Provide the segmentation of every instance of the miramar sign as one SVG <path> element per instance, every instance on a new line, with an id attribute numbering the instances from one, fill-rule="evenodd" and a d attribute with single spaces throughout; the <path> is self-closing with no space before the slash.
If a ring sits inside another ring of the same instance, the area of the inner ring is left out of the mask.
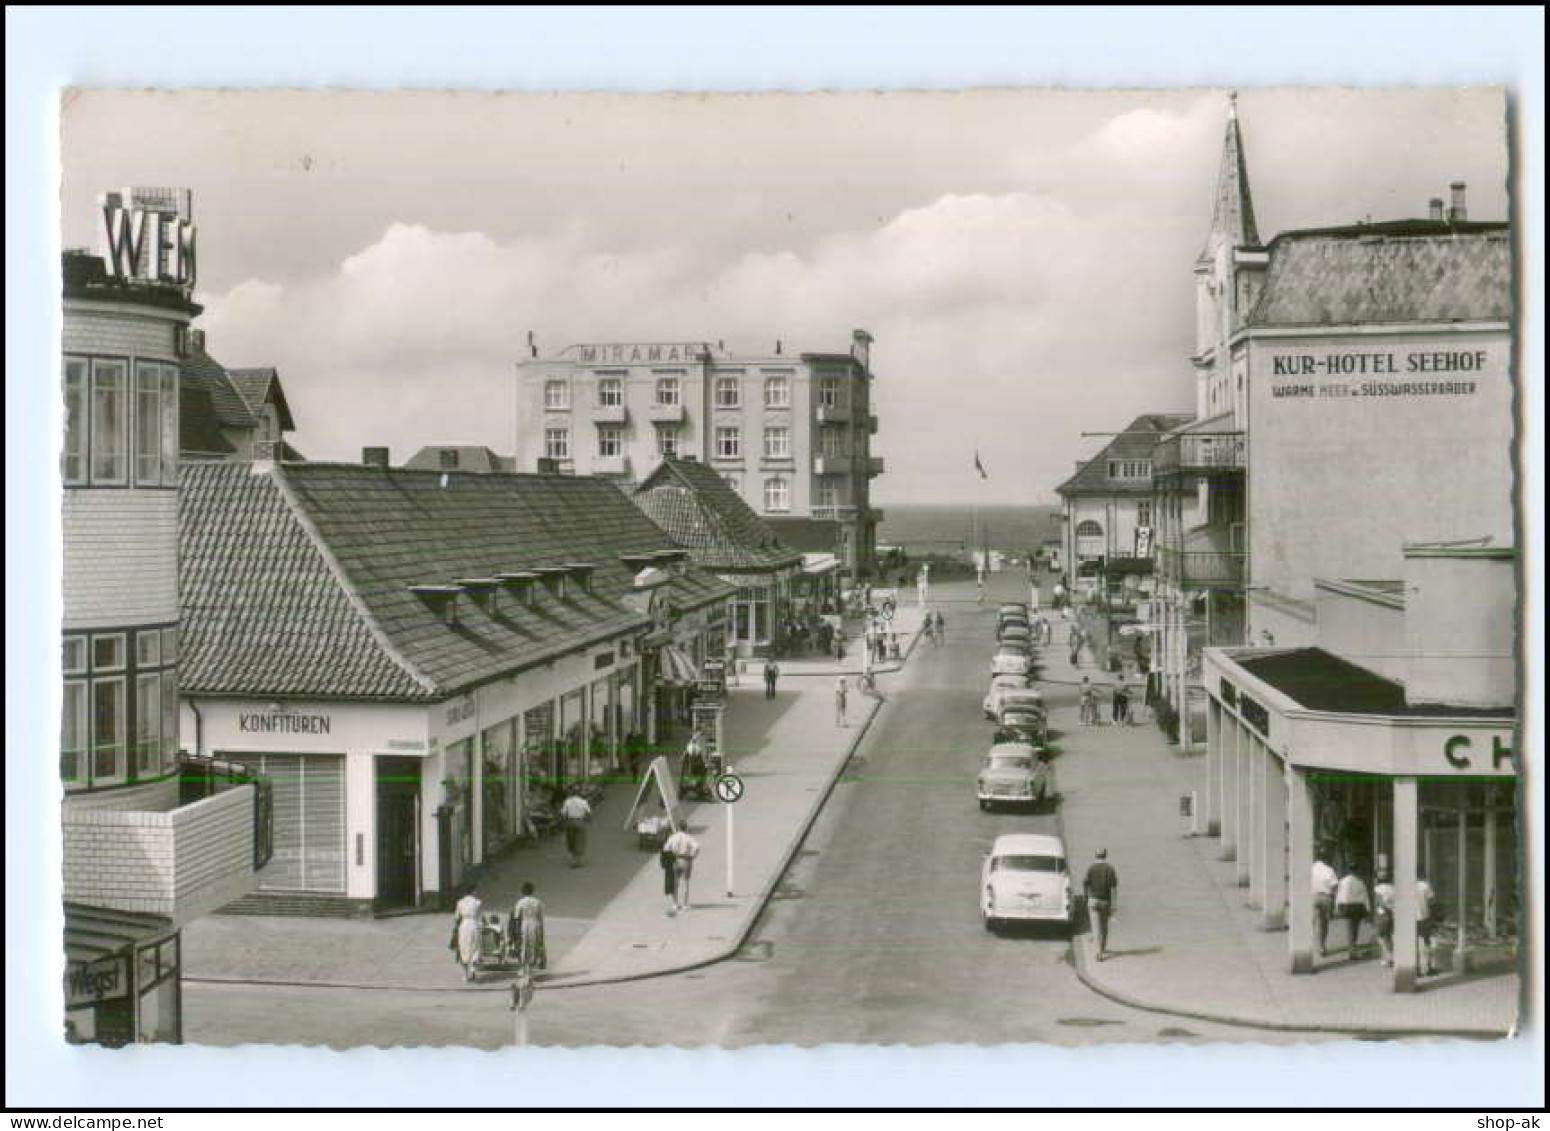
<path id="1" fill-rule="evenodd" d="M 1275 354 L 1270 357 L 1270 394 L 1276 400 L 1379 397 L 1466 396 L 1476 394 L 1479 383 L 1473 377 L 1483 373 L 1490 363 L 1488 351 L 1481 349 L 1462 350 L 1356 351 Z"/>
<path id="2" fill-rule="evenodd" d="M 578 360 L 585 363 L 685 363 L 699 361 L 712 351 L 704 341 L 683 343 L 640 343 L 584 344 L 573 347 Z"/>

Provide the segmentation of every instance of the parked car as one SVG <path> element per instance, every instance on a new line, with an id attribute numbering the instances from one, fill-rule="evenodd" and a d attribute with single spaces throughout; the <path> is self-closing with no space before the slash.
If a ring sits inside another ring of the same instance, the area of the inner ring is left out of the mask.
<path id="1" fill-rule="evenodd" d="M 1049 799 L 1049 759 L 1041 756 L 1036 748 L 1026 742 L 1005 742 L 992 745 L 977 775 L 976 791 L 980 809 L 987 811 L 997 804 L 1042 804 Z"/>
<path id="2" fill-rule="evenodd" d="M 1026 690 L 1029 686 L 1029 681 L 1026 675 L 1009 673 L 993 675 L 986 695 L 982 701 L 982 708 L 986 718 L 993 720 L 998 716 L 1002 696 L 1011 692 Z"/>
<path id="3" fill-rule="evenodd" d="M 994 733 L 994 741 L 1016 741 L 1029 742 L 1041 747 L 1048 741 L 1047 718 L 1043 709 L 1024 705 L 1003 708 L 997 718 L 997 727 Z"/>
<path id="4" fill-rule="evenodd" d="M 1028 676 L 1032 667 L 1032 658 L 1027 646 L 1010 643 L 999 647 L 992 659 L 991 668 L 992 675 L 1009 674 Z"/>
<path id="5" fill-rule="evenodd" d="M 1003 614 L 1010 612 L 1020 612 L 1025 615 L 1028 613 L 1028 605 L 1024 602 L 1004 602 L 999 606 L 998 613 Z"/>
<path id="6" fill-rule="evenodd" d="M 1058 836 L 1042 834 L 1008 834 L 997 838 L 982 865 L 980 907 L 987 930 L 996 931 L 1005 923 L 1012 921 L 1050 922 L 1070 926 L 1073 921 L 1073 892 L 1063 842 Z"/>
<path id="7" fill-rule="evenodd" d="M 998 627 L 996 637 L 998 642 L 1012 640 L 1032 644 L 1032 631 L 1028 625 L 1014 622 L 1007 622 Z"/>

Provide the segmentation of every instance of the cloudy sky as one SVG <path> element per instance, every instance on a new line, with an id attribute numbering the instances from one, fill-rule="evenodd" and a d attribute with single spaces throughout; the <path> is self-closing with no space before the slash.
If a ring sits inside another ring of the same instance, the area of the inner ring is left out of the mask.
<path id="1" fill-rule="evenodd" d="M 299 427 L 293 442 L 310 458 L 356 460 L 363 445 L 387 443 L 401 460 L 424 443 L 457 440 L 514 448 L 513 366 L 531 330 L 546 353 L 573 341 L 725 339 L 730 349 L 846 349 L 852 327 L 870 329 L 886 474 L 875 483 L 877 502 L 1040 501 L 1100 442 L 1080 434 L 1116 430 L 1140 412 L 1192 409 L 1192 263 L 1206 235 L 1227 105 L 1223 90 L 1155 94 L 1029 91 L 729 96 L 75 92 L 62 113 L 64 245 L 91 246 L 96 193 L 132 183 L 193 188 L 210 352 L 229 366 L 278 365 Z M 1500 94 L 1481 91 L 1242 91 L 1239 106 L 1260 232 L 1417 215 L 1455 179 L 1468 180 L 1471 218 L 1506 219 L 1507 142 Z M 982 489 L 971 465 L 976 447 L 992 477 Z"/>

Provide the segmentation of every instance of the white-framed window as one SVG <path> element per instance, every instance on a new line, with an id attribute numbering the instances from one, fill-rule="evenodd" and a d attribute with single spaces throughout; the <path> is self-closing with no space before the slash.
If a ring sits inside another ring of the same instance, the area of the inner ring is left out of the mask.
<path id="1" fill-rule="evenodd" d="M 821 407 L 834 408 L 839 404 L 840 396 L 840 379 L 833 377 L 823 377 L 819 383 L 819 403 Z"/>
<path id="2" fill-rule="evenodd" d="M 742 457 L 741 444 L 741 428 L 734 426 L 722 426 L 716 428 L 716 457 L 722 459 L 736 459 Z"/>
<path id="3" fill-rule="evenodd" d="M 599 380 L 597 388 L 597 402 L 600 407 L 615 407 L 624 405 L 624 380 L 619 377 L 605 377 Z"/>
<path id="4" fill-rule="evenodd" d="M 820 478 L 816 491 L 815 505 L 828 508 L 840 506 L 840 494 L 837 486 Z"/>
<path id="5" fill-rule="evenodd" d="M 92 783 L 96 785 L 115 784 L 127 778 L 125 719 L 125 678 L 120 676 L 94 679 L 91 683 L 91 709 Z"/>
<path id="6" fill-rule="evenodd" d="M 161 636 L 156 630 L 136 632 L 135 637 L 135 662 L 137 668 L 161 667 Z"/>
<path id="7" fill-rule="evenodd" d="M 68 636 L 63 638 L 62 647 L 62 670 L 65 675 L 85 674 L 87 670 L 87 642 L 85 636 Z"/>
<path id="8" fill-rule="evenodd" d="M 173 627 L 162 629 L 160 633 L 161 641 L 160 647 L 163 663 L 170 666 L 176 664 L 178 660 L 178 629 Z"/>
<path id="9" fill-rule="evenodd" d="M 820 433 L 820 453 L 825 459 L 836 460 L 842 458 L 845 454 L 845 437 L 843 431 L 831 429 L 822 429 Z"/>
<path id="10" fill-rule="evenodd" d="M 66 680 L 64 686 L 61 738 L 61 779 L 67 788 L 83 787 L 88 784 L 85 762 L 88 750 L 88 682 L 84 680 Z"/>
<path id="11" fill-rule="evenodd" d="M 545 439 L 545 454 L 546 458 L 564 460 L 570 458 L 569 430 L 565 428 L 546 428 L 544 433 Z"/>
<path id="12" fill-rule="evenodd" d="M 616 426 L 599 426 L 598 431 L 598 456 L 602 458 L 615 458 L 623 455 L 623 428 Z"/>
<path id="13" fill-rule="evenodd" d="M 680 429 L 675 425 L 659 425 L 656 430 L 658 454 L 665 459 L 678 456 L 680 448 Z"/>
<path id="14" fill-rule="evenodd" d="M 764 457 L 770 459 L 791 459 L 790 429 L 788 426 L 769 426 L 764 429 Z"/>
<path id="15" fill-rule="evenodd" d="M 1104 535 L 1101 525 L 1092 519 L 1080 522 L 1076 529 L 1076 536 L 1083 538 L 1100 538 Z"/>
<path id="16" fill-rule="evenodd" d="M 127 361 L 114 359 L 93 359 L 91 367 L 92 393 L 90 407 L 91 478 L 93 482 L 105 484 L 128 484 L 129 398 L 129 374 Z"/>
<path id="17" fill-rule="evenodd" d="M 162 380 L 162 412 L 161 416 L 162 450 L 161 461 L 162 485 L 176 487 L 178 483 L 178 458 L 180 446 L 180 419 L 178 385 L 180 376 L 178 366 L 164 362 L 161 366 Z"/>
<path id="18" fill-rule="evenodd" d="M 764 388 L 764 403 L 767 408 L 783 408 L 790 407 L 791 401 L 791 381 L 789 376 L 781 375 L 774 375 L 765 377 Z"/>
<path id="19" fill-rule="evenodd" d="M 177 368 L 169 363 L 137 361 L 134 374 L 134 424 L 133 465 L 134 480 L 137 486 L 176 485 L 177 431 Z"/>
<path id="20" fill-rule="evenodd" d="M 741 406 L 741 378 L 733 376 L 723 376 L 715 378 L 715 408 L 736 408 Z"/>
<path id="21" fill-rule="evenodd" d="M 163 742 L 162 748 L 163 756 L 162 771 L 167 774 L 176 770 L 179 744 L 179 720 L 176 670 L 168 669 L 161 672 L 161 688 L 162 698 L 161 707 Z"/>
<path id="22" fill-rule="evenodd" d="M 655 382 L 655 403 L 660 406 L 671 407 L 679 405 L 681 401 L 681 379 L 677 376 L 658 376 Z"/>
<path id="23" fill-rule="evenodd" d="M 65 484 L 84 483 L 87 479 L 88 440 L 87 409 L 89 374 L 89 362 L 84 358 L 66 357 L 64 361 L 63 376 L 65 399 L 65 438 L 62 458 L 61 475 Z"/>
<path id="24" fill-rule="evenodd" d="M 163 762 L 162 739 L 163 710 L 162 689 L 162 676 L 159 671 L 136 676 L 136 731 L 134 747 L 134 774 L 142 781 L 159 775 Z"/>
<path id="25" fill-rule="evenodd" d="M 1138 502 L 1137 507 L 1137 526 L 1148 527 L 1152 525 L 1152 505 L 1150 501 L 1144 500 Z"/>
<path id="26" fill-rule="evenodd" d="M 784 512 L 790 510 L 790 488 L 789 481 L 783 477 L 777 476 L 766 479 L 764 485 L 764 510 L 772 512 Z"/>
<path id="27" fill-rule="evenodd" d="M 569 383 L 562 379 L 544 381 L 544 406 L 546 410 L 568 410 L 570 406 L 570 398 Z"/>
<path id="28" fill-rule="evenodd" d="M 125 636 L 122 632 L 109 634 L 97 634 L 92 637 L 91 650 L 91 666 L 94 672 L 116 671 L 121 670 L 125 667 Z"/>
<path id="29" fill-rule="evenodd" d="M 1150 460 L 1108 460 L 1108 474 L 1111 479 L 1133 480 L 1138 479 L 1149 479 L 1152 474 L 1152 464 Z"/>

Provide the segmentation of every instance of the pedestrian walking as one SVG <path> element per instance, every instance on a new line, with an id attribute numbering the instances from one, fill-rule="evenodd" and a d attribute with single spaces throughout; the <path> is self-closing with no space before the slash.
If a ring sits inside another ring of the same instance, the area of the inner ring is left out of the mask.
<path id="1" fill-rule="evenodd" d="M 544 904 L 536 896 L 534 883 L 524 882 L 521 886 L 521 896 L 515 904 L 508 921 L 508 945 L 514 949 L 514 958 L 519 966 L 539 970 L 547 969 L 547 960 L 544 915 Z"/>
<path id="2" fill-rule="evenodd" d="M 780 672 L 775 660 L 771 659 L 766 662 L 763 670 L 765 686 L 765 698 L 770 699 L 776 698 L 776 685 Z"/>
<path id="3" fill-rule="evenodd" d="M 888 639 L 888 649 L 890 661 L 901 661 L 902 655 L 897 632 L 890 632 Z"/>
<path id="4" fill-rule="evenodd" d="M 1107 948 L 1110 919 L 1114 912 L 1117 895 L 1118 880 L 1116 870 L 1108 863 L 1106 849 L 1101 848 L 1096 851 L 1094 863 L 1089 867 L 1084 880 L 1084 889 L 1089 916 L 1096 933 L 1097 961 L 1104 961 L 1107 956 Z"/>
<path id="5" fill-rule="evenodd" d="M 835 635 L 834 640 L 835 657 L 837 661 L 844 661 L 846 652 L 846 636 L 843 630 L 838 630 Z"/>
<path id="6" fill-rule="evenodd" d="M 836 725 L 842 727 L 848 727 L 847 712 L 848 686 L 845 678 L 842 674 L 837 681 L 835 691 Z"/>
<path id="7" fill-rule="evenodd" d="M 939 643 L 945 643 L 945 618 L 939 609 L 935 614 L 935 626 Z"/>
<path id="8" fill-rule="evenodd" d="M 1130 712 L 1129 708 L 1130 694 L 1123 674 L 1119 683 L 1113 691 L 1112 704 L 1112 719 L 1115 725 L 1130 725 Z"/>
<path id="9" fill-rule="evenodd" d="M 678 829 L 668 839 L 663 848 L 672 855 L 674 880 L 673 901 L 674 905 L 669 915 L 688 910 L 690 906 L 690 883 L 694 859 L 699 854 L 700 845 L 685 829 Z"/>
<path id="10" fill-rule="evenodd" d="M 1368 915 L 1370 908 L 1369 894 L 1365 883 L 1352 869 L 1348 869 L 1338 882 L 1335 895 L 1335 914 L 1349 924 L 1347 960 L 1354 960 L 1360 952 L 1359 937 L 1362 922 Z"/>
<path id="11" fill-rule="evenodd" d="M 1080 667 L 1080 653 L 1083 642 L 1083 632 L 1078 624 L 1073 622 L 1069 638 L 1069 662 L 1074 667 Z"/>
<path id="12" fill-rule="evenodd" d="M 675 898 L 676 890 L 675 857 L 673 853 L 669 851 L 664 841 L 663 847 L 659 851 L 659 862 L 663 875 L 663 889 L 668 905 L 668 916 L 673 915 L 676 911 L 676 902 Z"/>
<path id="13" fill-rule="evenodd" d="M 1325 957 L 1328 951 L 1327 942 L 1329 924 L 1334 912 L 1338 877 L 1334 869 L 1323 859 L 1328 850 L 1322 849 L 1311 867 L 1311 883 L 1314 923 L 1314 938 L 1318 957 Z"/>
<path id="14" fill-rule="evenodd" d="M 1393 945 L 1395 892 L 1388 870 L 1380 870 L 1372 892 L 1374 904 L 1374 927 L 1380 950 L 1380 962 L 1383 967 L 1392 967 L 1394 963 Z"/>
<path id="15" fill-rule="evenodd" d="M 1079 720 L 1081 725 L 1096 725 L 1098 721 L 1098 708 L 1095 690 L 1090 683 L 1090 677 L 1083 676 L 1079 692 Z"/>
<path id="16" fill-rule="evenodd" d="M 569 795 L 561 807 L 560 814 L 564 824 L 566 845 L 570 858 L 570 866 L 579 867 L 583 865 L 587 846 L 588 829 L 592 816 L 592 808 L 576 787 L 572 786 Z"/>
<path id="17" fill-rule="evenodd" d="M 476 888 L 470 887 L 455 905 L 451 947 L 457 960 L 462 967 L 465 982 L 473 980 L 475 969 L 482 956 L 482 938 L 480 916 L 482 905 Z"/>
<path id="18" fill-rule="evenodd" d="M 1427 880 L 1424 869 L 1417 872 L 1416 891 L 1416 933 L 1419 958 L 1418 967 L 1422 975 L 1429 976 L 1437 973 L 1434 959 L 1433 936 L 1433 924 L 1435 892 Z"/>

